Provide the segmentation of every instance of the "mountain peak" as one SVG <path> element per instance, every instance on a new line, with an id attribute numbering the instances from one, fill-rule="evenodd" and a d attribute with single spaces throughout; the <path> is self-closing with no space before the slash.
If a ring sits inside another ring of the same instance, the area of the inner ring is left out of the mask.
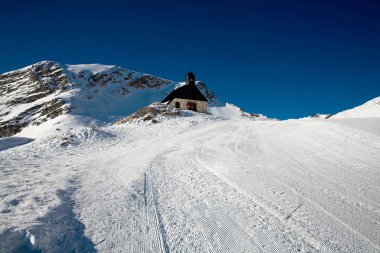
<path id="1" fill-rule="evenodd" d="M 102 72 L 107 71 L 117 66 L 115 65 L 105 65 L 96 63 L 94 64 L 78 64 L 74 65 L 70 64 L 66 64 L 66 66 L 68 70 L 77 74 L 78 74 L 81 72 L 88 71 L 92 73 L 92 74 L 96 74 Z"/>

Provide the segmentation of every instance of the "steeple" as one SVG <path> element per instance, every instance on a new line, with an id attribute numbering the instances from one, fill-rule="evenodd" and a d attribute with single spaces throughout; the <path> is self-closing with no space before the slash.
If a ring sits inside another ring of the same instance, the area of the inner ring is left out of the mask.
<path id="1" fill-rule="evenodd" d="M 186 75 L 186 85 L 195 85 L 195 77 L 194 73 L 190 72 L 189 71 Z"/>

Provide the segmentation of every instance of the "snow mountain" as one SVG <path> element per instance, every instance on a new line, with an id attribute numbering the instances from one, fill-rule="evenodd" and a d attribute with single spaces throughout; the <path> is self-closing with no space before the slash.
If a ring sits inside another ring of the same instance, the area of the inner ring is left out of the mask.
<path id="1" fill-rule="evenodd" d="M 368 101 L 363 104 L 351 109 L 346 110 L 335 114 L 321 114 L 317 113 L 306 117 L 300 118 L 298 119 L 307 120 L 312 120 L 321 119 L 321 120 L 333 118 L 331 119 L 342 119 L 347 118 L 345 119 L 354 118 L 375 118 L 380 117 L 380 97 L 377 97 L 373 99 Z"/>
<path id="2" fill-rule="evenodd" d="M 48 121 L 48 128 L 61 129 L 69 128 L 76 125 L 103 125 L 128 115 L 143 107 L 155 102 L 160 101 L 175 88 L 183 84 L 162 78 L 134 71 L 117 66 L 96 64 L 66 65 L 51 61 L 42 61 L 18 70 L 5 73 L 0 76 L 0 137 L 11 136 L 29 127 L 26 136 L 36 132 L 36 127 Z M 203 82 L 197 82 L 197 86 L 209 101 L 210 107 L 224 104 L 206 86 Z"/>
<path id="3" fill-rule="evenodd" d="M 380 96 L 379 96 L 361 105 L 351 109 L 343 111 L 332 116 L 330 117 L 333 118 L 337 118 L 335 119 L 342 118 L 367 118 L 380 117 Z"/>
<path id="4" fill-rule="evenodd" d="M 177 109 L 162 103 L 150 103 L 161 100 L 171 90 L 183 84 L 109 65 L 63 65 L 52 62 L 41 62 L 20 70 L 0 75 L 1 103 L 1 125 L 3 133 L 10 135 L 21 130 L 16 136 L 0 138 L 0 252 L 163 252 L 235 252 L 380 252 L 380 118 L 374 113 L 378 108 L 378 98 L 349 111 L 345 119 L 317 115 L 301 120 L 253 120 L 264 116 L 244 113 L 239 107 L 226 103 L 222 103 L 205 87 L 201 89 L 211 102 L 210 114 Z M 33 134 L 54 131 L 50 137 L 33 139 Z M 368 118 L 347 118 L 354 115 Z"/>

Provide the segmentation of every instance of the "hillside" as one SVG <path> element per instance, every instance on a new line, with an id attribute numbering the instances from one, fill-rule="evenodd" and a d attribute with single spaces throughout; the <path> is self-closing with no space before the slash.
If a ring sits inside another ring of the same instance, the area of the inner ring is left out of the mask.
<path id="1" fill-rule="evenodd" d="M 120 118 L 129 115 L 137 110 L 154 102 L 159 102 L 171 91 L 183 83 L 176 82 L 116 66 L 95 64 L 66 65 L 50 61 L 43 61 L 21 69 L 0 75 L 0 137 L 11 136 L 26 128 L 30 128 L 22 135 L 30 137 L 38 137 L 39 130 L 55 133 L 56 128 L 62 130 L 77 126 L 100 126 L 115 121 Z M 205 84 L 197 81 L 197 86 L 208 99 L 210 106 L 222 104 L 212 91 L 208 90 Z M 43 123 L 44 127 L 35 128 Z"/>
<path id="2" fill-rule="evenodd" d="M 351 109 L 343 111 L 332 116 L 332 118 L 365 118 L 380 117 L 380 97 L 377 97 L 361 105 Z"/>
<path id="3" fill-rule="evenodd" d="M 50 138 L 40 140 L 0 152 L 1 169 L 0 174 L 0 252 L 73 252 L 331 252 L 380 252 L 380 145 L 380 118 L 350 119 L 268 121 L 254 121 L 241 118 L 226 120 L 210 115 L 194 113 L 178 117 L 160 118 L 160 125 L 141 121 L 99 128 L 74 128 Z"/>

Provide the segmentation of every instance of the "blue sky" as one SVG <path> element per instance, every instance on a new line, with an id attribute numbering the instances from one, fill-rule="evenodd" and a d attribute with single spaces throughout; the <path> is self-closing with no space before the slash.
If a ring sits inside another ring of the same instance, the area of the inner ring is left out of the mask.
<path id="1" fill-rule="evenodd" d="M 112 64 L 178 81 L 184 79 L 184 74 L 191 68 L 199 79 L 203 80 L 222 99 L 235 104 L 250 112 L 261 113 L 282 119 L 302 117 L 315 113 L 333 113 L 353 107 L 380 95 L 380 2 L 376 0 L 307 0 L 284 0 L 186 1 L 83 1 L 17 1 L 2 0 L 0 20 L 0 73 L 19 68 L 43 60 L 52 60 L 67 64 L 94 63 Z"/>

